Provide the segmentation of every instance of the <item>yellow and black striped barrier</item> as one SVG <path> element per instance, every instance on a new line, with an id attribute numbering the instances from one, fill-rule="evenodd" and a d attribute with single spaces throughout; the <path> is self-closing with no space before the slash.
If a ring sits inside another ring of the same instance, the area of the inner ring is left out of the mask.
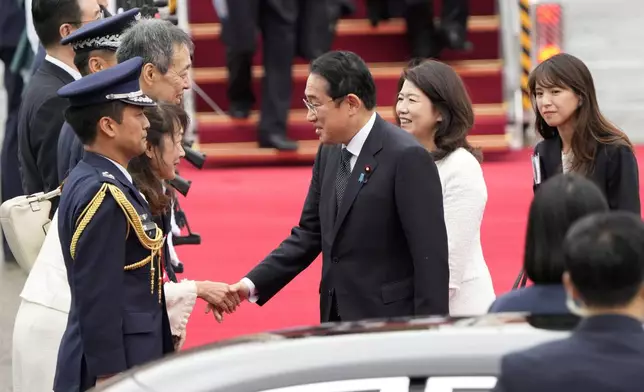
<path id="1" fill-rule="evenodd" d="M 531 57 L 532 51 L 532 22 L 530 8 L 530 0 L 519 0 L 519 9 L 521 29 L 520 32 L 520 43 L 521 47 L 520 60 L 522 73 L 521 76 L 521 84 L 523 108 L 526 110 L 530 110 L 532 106 L 528 90 L 528 79 L 532 66 L 532 61 Z"/>

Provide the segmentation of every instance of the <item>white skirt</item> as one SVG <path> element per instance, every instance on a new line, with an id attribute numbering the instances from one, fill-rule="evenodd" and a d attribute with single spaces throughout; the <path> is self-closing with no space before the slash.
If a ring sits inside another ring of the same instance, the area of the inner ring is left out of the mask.
<path id="1" fill-rule="evenodd" d="M 23 299 L 16 316 L 13 335 L 12 362 L 13 392 L 41 392 L 52 391 L 60 341 L 67 325 L 68 314 L 42 305 L 27 301 Z"/>

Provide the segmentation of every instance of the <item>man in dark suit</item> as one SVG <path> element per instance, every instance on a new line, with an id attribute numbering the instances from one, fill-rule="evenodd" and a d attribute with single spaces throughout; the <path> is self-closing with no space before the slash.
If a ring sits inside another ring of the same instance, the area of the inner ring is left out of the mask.
<path id="1" fill-rule="evenodd" d="M 404 16 L 407 28 L 407 36 L 410 46 L 412 58 L 430 58 L 439 57 L 441 52 L 445 48 L 463 50 L 468 47 L 467 36 L 467 21 L 469 14 L 469 0 L 443 0 L 441 15 L 440 26 L 435 25 L 434 18 L 434 0 L 366 0 L 367 12 L 369 19 L 375 27 L 380 21 L 395 17 Z"/>
<path id="2" fill-rule="evenodd" d="M 311 0 L 248 0 L 244 1 L 228 0 L 213 0 L 222 24 L 222 41 L 226 47 L 226 65 L 229 73 L 227 94 L 230 102 L 229 114 L 235 118 L 247 118 L 255 101 L 252 85 L 252 67 L 257 45 L 257 31 L 261 32 L 263 51 L 263 64 L 265 72 L 262 83 L 261 115 L 258 127 L 258 143 L 260 147 L 282 150 L 297 150 L 297 143 L 287 138 L 287 129 L 288 115 L 291 105 L 292 83 L 292 66 L 296 51 L 298 8 Z"/>
<path id="3" fill-rule="evenodd" d="M 70 107 L 65 113 L 66 118 L 86 147 L 85 157 L 71 172 L 64 185 L 59 210 L 59 232 L 71 293 L 71 305 L 67 328 L 61 341 L 54 385 L 54 392 L 85 391 L 105 379 L 138 365 L 161 358 L 165 353 L 174 351 L 163 293 L 163 279 L 160 253 L 163 245 L 163 233 L 153 221 L 149 206 L 133 183 L 126 169 L 129 160 L 145 152 L 148 121 L 143 112 L 143 106 L 155 106 L 154 102 L 140 92 L 139 79 L 143 62 L 141 58 L 135 58 L 109 69 L 87 76 L 60 89 L 58 94 L 70 100 Z"/>
<path id="4" fill-rule="evenodd" d="M 108 68 L 117 64 L 116 51 L 120 43 L 120 36 L 124 30 L 141 17 L 139 8 L 134 8 L 120 14 L 87 24 L 60 41 L 62 45 L 70 45 L 75 53 L 74 62 L 81 75 L 85 76 Z M 60 132 L 57 149 L 58 178 L 62 181 L 83 157 L 84 147 L 69 124 L 65 122 Z"/>
<path id="5" fill-rule="evenodd" d="M 573 225 L 566 236 L 564 247 L 566 273 L 563 280 L 567 292 L 569 307 L 584 318 L 569 338 L 559 341 L 551 342 L 520 352 L 507 355 L 502 359 L 501 373 L 494 391 L 500 392 L 575 391 L 593 392 L 612 391 L 635 391 L 641 389 L 644 370 L 644 330 L 642 324 L 644 316 L 644 224 L 639 215 L 627 212 L 605 212 L 587 216 Z"/>
<path id="6" fill-rule="evenodd" d="M 233 286 L 242 296 L 263 305 L 310 264 L 322 251 L 323 263 L 320 290 L 320 318 L 322 322 L 342 320 L 419 315 L 448 315 L 448 253 L 441 184 L 436 166 L 429 152 L 407 133 L 382 119 L 375 111 L 376 95 L 374 80 L 363 60 L 352 52 L 328 52 L 313 62 L 305 91 L 308 121 L 312 123 L 321 142 L 314 164 L 312 179 L 299 224 L 285 240 L 241 281 Z"/>
<path id="7" fill-rule="evenodd" d="M 57 170 L 56 148 L 60 130 L 64 120 L 63 113 L 68 105 L 67 100 L 56 95 L 57 89 L 81 77 L 73 63 L 74 53 L 70 47 L 60 45 L 60 40 L 88 22 L 100 18 L 101 12 L 96 0 L 32 0 L 32 11 L 34 26 L 40 40 L 47 52 L 45 60 L 31 79 L 24 95 L 18 122 L 18 141 L 23 193 L 30 194 L 43 191 L 48 192 L 60 185 Z"/>

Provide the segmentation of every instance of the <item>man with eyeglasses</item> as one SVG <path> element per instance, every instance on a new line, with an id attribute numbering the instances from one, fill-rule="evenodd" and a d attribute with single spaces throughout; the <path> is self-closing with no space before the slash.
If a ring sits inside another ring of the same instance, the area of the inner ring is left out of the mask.
<path id="1" fill-rule="evenodd" d="M 33 23 L 37 34 L 47 54 L 44 61 L 32 77 L 24 95 L 18 121 L 18 155 L 20 166 L 23 192 L 30 194 L 43 191 L 47 193 L 60 185 L 57 170 L 57 142 L 64 119 L 63 113 L 68 106 L 68 100 L 57 95 L 57 91 L 63 86 L 81 78 L 80 74 L 74 64 L 74 52 L 71 47 L 61 45 L 60 40 L 71 34 L 84 24 L 101 18 L 102 12 L 96 0 L 33 0 L 32 5 Z M 57 199 L 53 200 L 52 212 L 57 206 Z"/>

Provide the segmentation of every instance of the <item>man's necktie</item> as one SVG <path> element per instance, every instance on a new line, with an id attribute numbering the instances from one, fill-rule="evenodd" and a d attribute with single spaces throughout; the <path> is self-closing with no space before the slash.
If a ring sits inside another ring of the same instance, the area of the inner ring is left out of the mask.
<path id="1" fill-rule="evenodd" d="M 336 182 L 335 184 L 336 188 L 337 206 L 339 211 L 342 201 L 348 182 L 351 173 L 350 160 L 353 154 L 344 147 L 341 152 L 340 163 L 336 177 Z"/>

